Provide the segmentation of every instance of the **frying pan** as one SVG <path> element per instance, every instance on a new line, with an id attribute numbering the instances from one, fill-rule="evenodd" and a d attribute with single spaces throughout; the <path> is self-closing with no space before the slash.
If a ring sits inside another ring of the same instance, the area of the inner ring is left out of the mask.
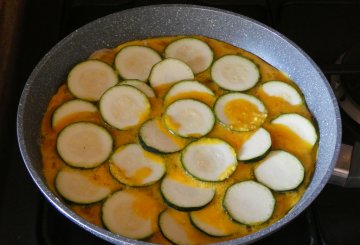
<path id="1" fill-rule="evenodd" d="M 222 243 L 220 244 L 244 244 L 253 242 L 273 232 L 288 223 L 298 215 L 315 199 L 329 179 L 337 160 L 341 143 L 341 123 L 337 101 L 326 79 L 314 62 L 298 47 L 284 36 L 272 29 L 258 22 L 241 15 L 226 11 L 208 7 L 189 5 L 156 5 L 131 9 L 116 13 L 97 20 L 75 31 L 61 41 L 48 52 L 34 69 L 25 86 L 18 107 L 17 123 L 18 141 L 24 162 L 35 183 L 48 200 L 64 215 L 72 221 L 93 234 L 115 244 L 146 244 L 141 241 L 137 241 L 119 236 L 92 224 L 77 215 L 72 211 L 46 186 L 42 170 L 40 150 L 40 128 L 41 120 L 51 97 L 59 86 L 66 78 L 68 71 L 77 63 L 87 58 L 93 51 L 107 47 L 111 48 L 130 40 L 168 35 L 202 35 L 221 40 L 251 52 L 290 76 L 294 80 L 304 93 L 307 105 L 318 123 L 320 137 L 317 164 L 312 179 L 306 191 L 301 199 L 289 213 L 279 221 L 264 229 L 244 237 Z"/>

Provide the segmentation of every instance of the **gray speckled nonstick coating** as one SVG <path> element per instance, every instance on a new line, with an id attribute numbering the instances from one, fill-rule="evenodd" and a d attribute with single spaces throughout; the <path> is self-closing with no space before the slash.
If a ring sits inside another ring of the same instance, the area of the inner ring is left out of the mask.
<path id="1" fill-rule="evenodd" d="M 144 242 L 132 240 L 113 234 L 86 221 L 78 216 L 62 203 L 60 199 L 51 192 L 44 182 L 39 146 L 40 140 L 40 122 L 51 97 L 59 86 L 65 79 L 68 71 L 73 65 L 86 58 L 95 50 L 107 47 L 114 47 L 123 42 L 136 39 L 168 35 L 203 35 L 221 40 L 250 51 L 289 75 L 296 82 L 303 92 L 307 103 L 318 123 L 320 135 L 318 158 L 312 181 L 299 203 L 283 218 L 267 228 L 245 237 L 220 244 L 244 244 L 253 242 L 276 230 L 294 218 L 310 204 L 323 188 L 330 176 L 338 156 L 341 139 L 341 124 L 337 102 L 330 87 L 324 76 L 312 60 L 294 44 L 279 33 L 260 23 L 243 16 L 222 10 L 200 6 L 186 5 L 158 5 L 131 9 L 110 15 L 95 21 L 77 30 L 65 38 L 49 51 L 34 69 L 25 86 L 19 103 L 17 121 L 18 140 L 23 159 L 34 181 L 45 196 L 58 210 L 71 220 L 90 232 L 110 242 L 120 244 L 145 244 Z"/>

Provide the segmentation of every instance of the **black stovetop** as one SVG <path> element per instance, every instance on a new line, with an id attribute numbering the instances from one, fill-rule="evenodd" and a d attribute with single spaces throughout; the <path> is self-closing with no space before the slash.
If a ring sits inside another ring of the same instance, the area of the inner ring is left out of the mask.
<path id="1" fill-rule="evenodd" d="M 15 126 L 17 104 L 23 87 L 27 78 L 36 64 L 49 49 L 67 34 L 86 23 L 97 18 L 123 9 L 150 4 L 162 3 L 161 1 L 129 0 L 59 0 L 49 1 L 43 0 L 33 1 L 27 0 L 24 23 L 21 32 L 21 45 L 18 53 L 10 115 L 11 125 L 6 136 L 8 141 L 6 162 L 1 163 L 2 175 L 0 190 L 0 244 L 58 245 L 67 244 L 107 244 L 75 225 L 50 206 L 38 190 L 24 167 L 17 145 Z M 200 0 L 196 1 L 169 1 L 165 3 L 190 3 L 227 9 L 251 17 L 272 27 L 284 34 L 307 52 L 320 67 L 329 67 L 344 52 L 360 42 L 360 1 L 293 1 L 279 0 L 275 1 L 265 0 L 242 1 L 230 0 Z M 292 222 L 279 231 L 258 242 L 259 244 L 360 244 L 360 188 L 347 189 L 328 184 L 311 206 Z M 360 141 L 360 126 L 342 112 L 344 142 L 352 145 L 355 140 Z M 324 70 L 327 76 L 329 71 Z"/>

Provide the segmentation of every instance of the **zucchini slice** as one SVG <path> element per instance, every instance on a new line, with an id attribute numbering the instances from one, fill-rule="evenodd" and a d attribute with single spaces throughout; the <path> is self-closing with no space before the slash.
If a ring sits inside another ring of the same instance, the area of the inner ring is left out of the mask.
<path id="1" fill-rule="evenodd" d="M 214 62 L 211 68 L 211 76 L 214 82 L 224 89 L 232 91 L 244 91 L 250 89 L 256 85 L 260 78 L 260 74 L 258 66 L 253 62 L 249 59 L 238 55 L 225 55 Z"/>
<path id="2" fill-rule="evenodd" d="M 251 131 L 256 129 L 260 127 L 263 123 L 267 117 L 267 111 L 263 103 L 259 99 L 254 96 L 242 93 L 236 92 L 231 92 L 233 93 L 228 93 L 219 97 L 216 102 L 214 108 L 217 119 L 224 125 L 232 130 L 237 131 Z"/>
<path id="3" fill-rule="evenodd" d="M 155 97 L 155 94 L 152 88 L 144 82 L 139 80 L 125 80 L 121 82 L 117 85 L 127 85 L 132 86 L 136 88 L 145 94 L 148 98 L 152 98 Z"/>
<path id="4" fill-rule="evenodd" d="M 263 223 L 268 220 L 272 216 L 275 205 L 275 199 L 271 191 L 265 186 L 261 184 L 251 180 L 232 184 L 227 190 L 225 194 L 223 204 L 229 215 L 236 221 L 243 224 L 248 225 L 257 225 Z"/>
<path id="5" fill-rule="evenodd" d="M 104 62 L 97 60 L 88 60 L 78 64 L 69 72 L 67 80 L 67 84 L 70 91 L 75 97 L 86 100 L 93 101 L 98 101 L 104 92 L 111 87 L 118 83 L 118 78 L 115 72 L 110 65 Z"/>
<path id="6" fill-rule="evenodd" d="M 291 130 L 303 140 L 308 143 L 312 146 L 316 143 L 318 137 L 316 131 L 315 127 L 313 125 L 309 120 L 302 116 L 298 114 L 294 113 L 290 113 L 286 114 L 283 114 L 276 118 L 270 123 L 275 124 L 279 124 L 287 127 Z"/>
<path id="7" fill-rule="evenodd" d="M 113 139 L 110 133 L 104 128 L 93 123 L 87 122 L 77 122 L 67 126 L 58 134 L 56 147 L 61 158 L 68 164 L 74 167 L 83 168 L 93 168 L 98 166 L 108 159 L 112 151 L 113 143 Z"/>
<path id="8" fill-rule="evenodd" d="M 222 181 L 229 177 L 235 170 L 237 166 L 236 154 L 233 148 L 229 144 L 222 140 L 214 138 L 202 138 L 198 140 L 191 143 L 182 151 L 181 160 L 184 167 L 187 171 L 189 173 L 196 178 L 205 181 Z"/>
<path id="9" fill-rule="evenodd" d="M 173 153 L 182 150 L 185 146 L 188 141 L 184 139 L 170 133 L 162 123 L 159 118 L 155 118 L 148 121 L 143 124 L 140 129 L 139 134 L 140 143 L 142 144 L 145 149 L 157 153 Z"/>
<path id="10" fill-rule="evenodd" d="M 148 78 L 151 70 L 154 65 L 162 60 L 160 55 L 154 50 L 148 47 L 142 46 L 126 46 L 119 51 L 115 58 L 115 66 L 119 73 L 122 78 L 127 79 L 138 79 L 136 80 L 146 81 Z"/>
<path id="11" fill-rule="evenodd" d="M 185 137 L 192 137 L 197 138 L 207 134 L 211 131 L 215 123 L 215 117 L 211 109 L 205 104 L 201 102 L 191 99 L 184 99 L 176 101 L 167 107 L 163 117 L 165 125 L 170 131 L 180 136 Z"/>
<path id="12" fill-rule="evenodd" d="M 187 213 L 177 211 L 173 209 L 168 209 L 159 214 L 159 226 L 160 230 L 166 239 L 167 239 L 174 244 L 181 245 L 193 245 L 202 243 L 204 243 L 204 240 L 202 240 L 200 231 L 199 231 L 192 226 L 189 220 Z M 203 239 L 206 239 L 205 235 Z"/>
<path id="13" fill-rule="evenodd" d="M 213 60 L 213 53 L 210 47 L 204 42 L 198 39 L 192 38 L 183 38 L 176 40 L 169 44 L 166 48 L 164 53 L 166 58 L 176 58 L 182 61 L 191 67 L 192 71 L 196 74 L 201 72 L 207 69 L 211 64 Z"/>
<path id="14" fill-rule="evenodd" d="M 208 204 L 213 198 L 215 194 L 215 189 L 212 188 L 198 187 L 183 183 L 169 177 L 167 177 L 162 180 L 160 189 L 163 196 L 166 202 L 171 206 L 181 211 L 196 210 L 201 208 Z"/>
<path id="15" fill-rule="evenodd" d="M 136 192 L 129 190 L 123 190 L 115 193 L 106 199 L 102 207 L 102 221 L 106 228 L 112 232 L 132 239 L 143 239 L 152 235 L 156 229 L 157 218 L 160 211 L 159 205 L 155 199 L 147 195 L 143 192 Z"/>
<path id="16" fill-rule="evenodd" d="M 288 84 L 284 82 L 278 81 L 270 81 L 263 84 L 262 85 L 262 90 L 269 96 L 274 96 L 279 97 L 288 102 L 289 104 L 294 105 L 299 105 L 303 103 L 302 97 L 301 96 L 295 88 Z"/>
<path id="17" fill-rule="evenodd" d="M 201 101 L 205 103 L 208 103 L 210 97 L 212 102 L 215 95 L 213 91 L 201 83 L 196 81 L 180 81 L 172 86 L 165 96 L 164 99 L 164 104 L 169 104 L 174 101 L 180 99 L 195 99 Z"/>
<path id="18" fill-rule="evenodd" d="M 254 172 L 257 180 L 268 187 L 275 191 L 286 191 L 291 190 L 296 188 L 303 182 L 305 170 L 301 162 L 293 155 L 285 151 L 279 150 L 275 151 L 271 151 L 267 157 L 256 167 Z"/>
<path id="19" fill-rule="evenodd" d="M 194 75 L 190 67 L 180 60 L 171 58 L 167 58 L 154 65 L 151 71 L 149 78 L 150 85 L 154 88 L 163 85 L 167 85 L 183 80 L 193 79 Z"/>
<path id="20" fill-rule="evenodd" d="M 119 147 L 113 154 L 110 159 L 110 171 L 113 176 L 120 182 L 130 186 L 144 186 L 149 185 L 156 182 L 164 175 L 165 171 L 165 164 L 163 158 L 155 154 L 143 150 L 141 146 L 136 144 L 129 144 L 124 146 Z"/>
<path id="21" fill-rule="evenodd" d="M 269 132 L 265 129 L 264 128 L 260 128 L 254 132 L 255 133 L 250 136 L 250 138 L 246 140 L 239 150 L 238 149 L 237 156 L 238 160 L 243 161 L 249 161 L 260 160 L 260 158 L 264 157 L 269 150 L 272 144 L 271 136 Z"/>
<path id="22" fill-rule="evenodd" d="M 97 107 L 93 104 L 89 102 L 79 99 L 75 99 L 66 102 L 57 108 L 54 112 L 52 118 L 52 127 L 55 128 L 61 120 L 62 120 L 70 115 L 78 113 L 87 112 L 95 112 L 97 111 Z"/>
<path id="23" fill-rule="evenodd" d="M 55 181 L 55 185 L 56 189 L 63 198 L 74 203 L 81 204 L 90 204 L 101 201 L 107 197 L 111 192 L 110 188 L 106 186 L 99 185 L 93 182 L 90 178 L 85 175 L 82 170 L 62 169 L 57 173 Z"/>
<path id="24" fill-rule="evenodd" d="M 149 101 L 145 94 L 139 90 L 131 86 L 125 85 L 120 86 L 116 86 L 111 88 L 104 93 L 100 100 L 99 106 L 100 108 L 100 112 L 103 118 L 107 123 L 116 128 L 121 130 L 125 130 L 140 124 L 147 120 L 150 114 L 151 110 L 151 106 Z"/>
<path id="25" fill-rule="evenodd" d="M 198 229 L 204 233 L 210 236 L 215 237 L 223 237 L 232 235 L 236 231 L 236 227 L 235 223 L 231 221 L 226 213 L 222 207 L 216 206 L 216 209 L 213 208 L 208 210 L 203 209 L 198 211 L 193 211 L 189 213 L 190 220 L 193 225 Z"/>

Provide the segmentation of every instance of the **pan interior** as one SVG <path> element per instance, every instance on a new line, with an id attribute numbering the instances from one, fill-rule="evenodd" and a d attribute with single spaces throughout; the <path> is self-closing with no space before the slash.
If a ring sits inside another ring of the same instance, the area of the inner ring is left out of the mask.
<path id="1" fill-rule="evenodd" d="M 72 66 L 90 55 L 93 51 L 107 47 L 111 48 L 123 42 L 130 40 L 169 35 L 202 35 L 221 40 L 242 48 L 253 53 L 287 74 L 295 81 L 304 93 L 307 105 L 318 123 L 320 138 L 317 164 L 312 181 L 300 202 L 294 207 L 290 213 L 278 222 L 267 228 L 251 235 L 230 242 L 236 244 L 254 241 L 284 225 L 306 208 L 319 193 L 329 178 L 338 155 L 341 138 L 341 123 L 336 100 L 325 78 L 311 59 L 290 41 L 278 33 L 261 24 L 246 17 L 221 10 L 199 6 L 183 5 L 159 5 L 131 9 L 110 15 L 86 25 L 68 36 L 60 42 L 39 62 L 26 83 L 19 105 L 17 122 L 18 140 L 24 161 L 31 175 L 38 186 L 51 203 L 70 219 L 94 234 L 114 243 L 130 243 L 134 241 L 112 234 L 78 217 L 56 198 L 47 187 L 42 176 L 41 158 L 39 150 L 41 120 L 51 97 L 59 86 L 66 78 L 66 74 Z"/>

